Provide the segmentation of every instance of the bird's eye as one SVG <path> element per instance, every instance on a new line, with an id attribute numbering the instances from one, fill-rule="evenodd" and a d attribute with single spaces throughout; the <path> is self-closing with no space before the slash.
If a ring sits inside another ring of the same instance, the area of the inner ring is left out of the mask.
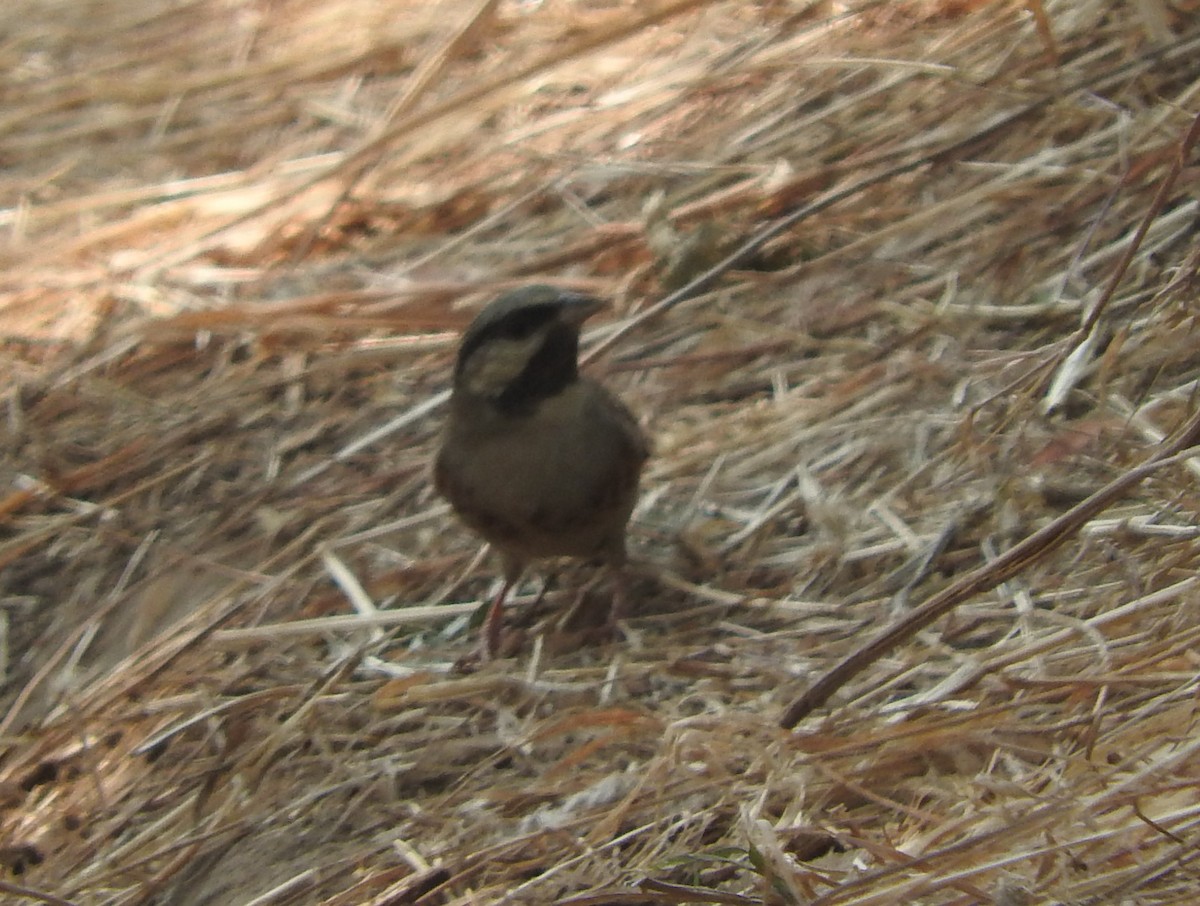
<path id="1" fill-rule="evenodd" d="M 522 339 L 531 335 L 548 320 L 548 312 L 540 308 L 529 308 L 513 312 L 498 325 L 498 333 L 510 339 Z"/>

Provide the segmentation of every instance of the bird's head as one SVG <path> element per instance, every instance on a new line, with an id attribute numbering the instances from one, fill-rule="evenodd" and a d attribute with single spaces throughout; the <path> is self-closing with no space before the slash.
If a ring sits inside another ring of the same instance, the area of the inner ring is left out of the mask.
<path id="1" fill-rule="evenodd" d="M 538 402 L 559 392 L 579 377 L 577 359 L 580 328 L 587 318 L 604 307 L 605 303 L 594 297 L 542 285 L 533 285 L 505 293 L 484 308 L 465 331 L 459 348 L 454 377 L 454 392 L 489 401 L 501 409 L 515 413 L 536 407 Z"/>

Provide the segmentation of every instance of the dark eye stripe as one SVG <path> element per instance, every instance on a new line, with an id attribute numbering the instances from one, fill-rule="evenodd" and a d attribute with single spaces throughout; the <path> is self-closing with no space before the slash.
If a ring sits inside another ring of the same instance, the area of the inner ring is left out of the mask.
<path id="1" fill-rule="evenodd" d="M 486 312 L 474 321 L 464 334 L 460 345 L 458 357 L 458 369 L 461 370 L 463 363 L 489 338 L 502 337 L 516 339 L 527 337 L 557 316 L 557 307 L 551 303 L 547 303 L 511 309 L 489 318 Z"/>
<path id="2" fill-rule="evenodd" d="M 529 336 L 541 326 L 556 316 L 556 312 L 552 306 L 538 306 L 514 311 L 503 318 L 494 326 L 497 333 L 510 338 L 521 338 Z"/>
<path id="3" fill-rule="evenodd" d="M 577 379 L 578 334 L 571 328 L 562 324 L 556 324 L 548 330 L 541 345 L 532 356 L 524 369 L 503 391 L 495 401 L 498 409 L 512 415 L 528 414 L 534 410 L 541 401 L 552 396 Z"/>

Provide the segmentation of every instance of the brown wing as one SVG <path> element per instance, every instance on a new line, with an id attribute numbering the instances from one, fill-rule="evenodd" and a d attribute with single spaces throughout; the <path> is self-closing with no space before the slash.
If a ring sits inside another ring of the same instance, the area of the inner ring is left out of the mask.
<path id="1" fill-rule="evenodd" d="M 585 383 L 592 388 L 594 402 L 599 409 L 602 417 L 612 421 L 619 429 L 626 443 L 630 460 L 637 462 L 639 470 L 652 452 L 652 443 L 643 431 L 634 415 L 624 402 L 599 383 L 585 379 Z"/>
<path id="2" fill-rule="evenodd" d="M 600 385 L 583 380 L 570 391 L 545 404 L 528 420 L 484 428 L 480 419 L 461 420 L 462 412 L 452 412 L 447 440 L 434 463 L 433 483 L 467 525 L 496 546 L 523 557 L 607 554 L 616 558 L 623 551 L 625 526 L 636 502 L 640 473 L 649 451 L 647 441 L 629 410 Z"/>
<path id="3" fill-rule="evenodd" d="M 651 444 L 629 408 L 618 398 L 601 385 L 588 381 L 595 419 L 612 426 L 605 436 L 611 437 L 614 448 L 608 459 L 610 466 L 607 474 L 597 483 L 590 504 L 594 512 L 612 514 L 613 530 L 623 536 L 625 523 L 635 504 L 641 471 L 651 451 Z"/>

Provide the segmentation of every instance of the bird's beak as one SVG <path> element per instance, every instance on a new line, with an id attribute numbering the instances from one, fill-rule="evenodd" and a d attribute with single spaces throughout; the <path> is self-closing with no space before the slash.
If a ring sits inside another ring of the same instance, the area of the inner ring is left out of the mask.
<path id="1" fill-rule="evenodd" d="M 588 317 L 609 306 L 607 301 L 588 295 L 568 291 L 564 291 L 559 294 L 558 301 L 561 307 L 561 319 L 574 327 L 580 327 Z"/>

